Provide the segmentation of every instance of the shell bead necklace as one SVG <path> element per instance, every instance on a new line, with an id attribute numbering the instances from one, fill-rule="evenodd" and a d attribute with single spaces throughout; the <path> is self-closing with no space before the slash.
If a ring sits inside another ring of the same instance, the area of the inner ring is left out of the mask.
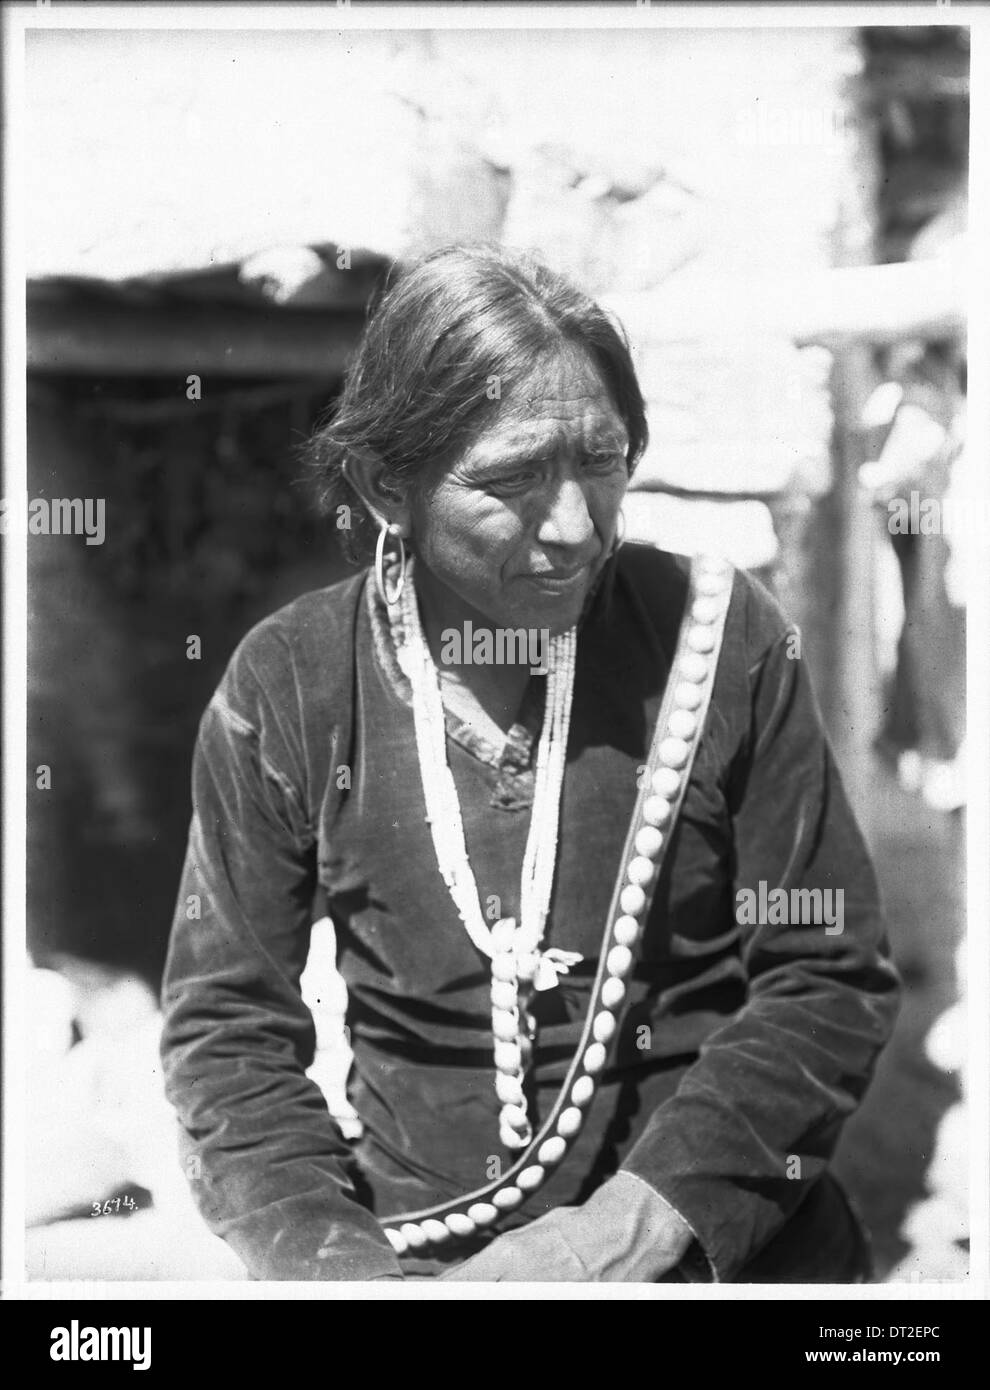
<path id="1" fill-rule="evenodd" d="M 598 981 L 580 1044 L 560 1094 L 540 1132 L 505 1177 L 459 1199 L 420 1212 L 380 1217 L 384 1234 L 398 1256 L 475 1235 L 521 1204 L 544 1184 L 549 1170 L 560 1163 L 581 1127 L 607 1062 L 608 1048 L 615 1035 L 633 963 L 633 953 L 644 924 L 659 871 L 684 794 L 712 691 L 724 623 L 732 589 L 732 566 L 719 558 L 697 557 L 693 565 L 691 593 L 651 751 L 649 784 L 639 792 L 603 944 Z M 494 962 L 509 952 L 487 949 Z"/>
<path id="2" fill-rule="evenodd" d="M 428 821 L 440 872 L 471 941 L 491 962 L 491 1012 L 496 1074 L 495 1088 L 500 1104 L 500 1139 L 507 1149 L 521 1149 L 531 1142 L 532 1131 L 523 1084 L 531 1054 L 535 1028 L 526 1006 L 532 990 L 550 987 L 580 956 L 556 950 L 541 951 L 553 890 L 559 830 L 560 807 L 570 721 L 576 659 L 576 628 L 551 638 L 543 723 L 537 751 L 533 805 L 520 886 L 520 920 L 502 918 L 489 927 L 482 912 L 475 877 L 468 857 L 458 796 L 447 758 L 445 719 L 438 675 L 422 629 L 411 567 L 399 601 L 402 627 L 392 618 L 398 660 L 411 685 L 416 742 Z"/>

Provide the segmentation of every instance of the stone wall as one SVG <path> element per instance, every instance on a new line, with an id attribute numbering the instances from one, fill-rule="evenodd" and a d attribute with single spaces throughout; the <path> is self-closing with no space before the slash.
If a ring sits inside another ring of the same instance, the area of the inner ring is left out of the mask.
<path id="1" fill-rule="evenodd" d="M 859 119 L 855 84 L 864 64 L 855 30 L 813 29 L 462 30 L 334 33 L 34 32 L 27 44 L 27 267 L 34 280 L 72 276 L 104 281 L 198 279 L 208 289 L 222 266 L 278 305 L 335 304 L 343 292 L 336 252 L 350 250 L 357 277 L 368 252 L 399 260 L 448 241 L 488 239 L 533 249 L 621 312 L 628 324 L 648 403 L 652 440 L 626 501 L 627 535 L 681 551 L 718 550 L 769 579 L 818 650 L 818 669 L 831 663 L 823 640 L 832 596 L 816 570 L 835 550 L 842 517 L 826 502 L 833 484 L 830 358 L 821 347 L 798 348 L 785 330 L 756 330 L 739 308 L 760 297 L 759 276 L 808 273 L 870 259 L 874 172 L 871 129 Z M 813 537 L 825 521 L 826 547 L 816 554 Z"/>
<path id="2" fill-rule="evenodd" d="M 814 272 L 871 259 L 874 158 L 870 125 L 861 118 L 855 83 L 863 60 L 854 30 L 821 29 L 674 31 L 473 35 L 437 33 L 405 68 L 406 94 L 422 115 L 426 145 L 438 154 L 430 185 L 435 198 L 410 250 L 443 241 L 451 224 L 444 207 L 485 210 L 478 233 L 538 251 L 598 296 L 633 308 L 633 345 L 649 408 L 652 443 L 629 492 L 627 534 L 678 550 L 716 549 L 770 579 L 801 625 L 820 633 L 808 533 L 832 484 L 830 356 L 822 347 L 798 347 L 785 335 L 732 326 L 765 274 Z M 711 331 L 720 314 L 712 296 L 725 298 L 725 327 Z M 446 154 L 453 129 L 461 140 L 456 161 Z M 692 305 L 705 303 L 704 324 L 695 324 Z M 488 170 L 488 200 L 474 197 Z"/>
<path id="3" fill-rule="evenodd" d="M 624 305 L 649 408 L 652 442 L 627 499 L 627 534 L 678 550 L 715 549 L 771 579 L 801 625 L 823 627 L 813 608 L 822 591 L 809 541 L 832 485 L 830 359 L 822 347 L 797 347 L 784 330 L 754 330 L 739 307 L 759 296 L 759 276 L 809 273 L 870 258 L 874 171 L 870 127 L 859 119 L 854 83 L 863 63 L 855 30 L 818 28 L 744 30 L 561 30 L 159 34 L 36 32 L 28 40 L 28 269 L 33 278 L 78 276 L 107 281 L 210 277 L 225 265 L 279 304 L 333 302 L 344 277 L 325 274 L 328 247 L 401 259 L 449 241 L 487 239 L 534 249 L 608 303 Z"/>

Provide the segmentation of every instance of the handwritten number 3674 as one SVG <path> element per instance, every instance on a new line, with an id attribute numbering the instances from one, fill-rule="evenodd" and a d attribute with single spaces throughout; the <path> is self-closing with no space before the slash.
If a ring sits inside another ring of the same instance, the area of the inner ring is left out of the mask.
<path id="1" fill-rule="evenodd" d="M 136 1209 L 137 1203 L 130 1195 L 107 1200 L 102 1203 L 95 1201 L 91 1204 L 91 1218 L 103 1215 L 118 1214 L 121 1210 L 132 1211 Z"/>

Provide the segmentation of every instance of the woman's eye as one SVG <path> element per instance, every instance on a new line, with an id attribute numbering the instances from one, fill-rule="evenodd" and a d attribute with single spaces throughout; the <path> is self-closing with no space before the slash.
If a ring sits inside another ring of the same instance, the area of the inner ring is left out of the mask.
<path id="1" fill-rule="evenodd" d="M 503 475 L 490 481 L 489 489 L 497 493 L 510 493 L 521 492 L 531 485 L 534 477 L 534 471 L 529 469 L 515 473 Z"/>
<path id="2" fill-rule="evenodd" d="M 599 472 L 609 472 L 625 462 L 624 457 L 616 453 L 609 453 L 605 454 L 595 454 L 586 456 L 584 460 L 585 468 Z"/>

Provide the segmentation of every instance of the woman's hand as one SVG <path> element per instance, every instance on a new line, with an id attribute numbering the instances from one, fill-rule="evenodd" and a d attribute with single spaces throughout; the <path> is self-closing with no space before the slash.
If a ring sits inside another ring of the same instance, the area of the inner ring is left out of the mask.
<path id="1" fill-rule="evenodd" d="M 468 1281 L 653 1282 L 675 1267 L 685 1254 L 694 1236 L 684 1221 L 647 1183 L 622 1171 L 602 1185 L 581 1208 L 558 1208 L 524 1227 L 499 1236 L 485 1250 L 440 1275 L 442 1279 Z"/>

